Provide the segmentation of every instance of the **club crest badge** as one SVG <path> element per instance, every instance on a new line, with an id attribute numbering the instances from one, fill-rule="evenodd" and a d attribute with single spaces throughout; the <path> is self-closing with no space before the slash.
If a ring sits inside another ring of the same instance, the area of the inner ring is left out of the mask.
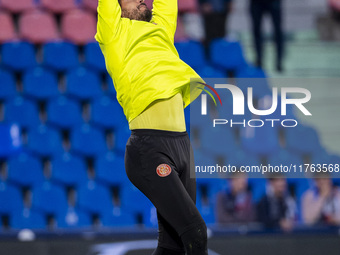
<path id="1" fill-rule="evenodd" d="M 157 174 L 161 177 L 165 177 L 169 175 L 171 172 L 171 167 L 167 164 L 160 164 L 157 168 L 156 170 Z"/>

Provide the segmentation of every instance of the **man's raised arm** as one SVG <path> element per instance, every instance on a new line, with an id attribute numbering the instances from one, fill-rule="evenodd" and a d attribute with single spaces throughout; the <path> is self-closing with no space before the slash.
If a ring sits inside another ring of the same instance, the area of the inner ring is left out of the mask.
<path id="1" fill-rule="evenodd" d="M 111 42 L 117 31 L 120 23 L 121 15 L 121 9 L 118 0 L 99 0 L 98 2 L 98 6 L 97 10 L 98 12 L 97 33 L 95 37 L 98 42 L 103 44 Z"/>
<path id="2" fill-rule="evenodd" d="M 154 0 L 153 5 L 152 13 L 153 15 L 152 22 L 165 26 L 168 32 L 172 39 L 174 38 L 175 30 L 176 32 L 178 7 L 177 0 Z"/>

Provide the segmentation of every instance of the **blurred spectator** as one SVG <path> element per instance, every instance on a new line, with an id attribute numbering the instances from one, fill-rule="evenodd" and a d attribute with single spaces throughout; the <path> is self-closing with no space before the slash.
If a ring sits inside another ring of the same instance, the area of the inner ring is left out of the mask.
<path id="1" fill-rule="evenodd" d="M 287 182 L 285 178 L 281 176 L 277 176 L 269 179 L 269 183 L 266 195 L 262 198 L 258 204 L 257 211 L 258 215 L 258 220 L 263 223 L 266 228 L 279 228 L 287 232 L 293 230 L 296 213 L 296 204 L 292 197 L 288 195 L 287 190 Z"/>
<path id="2" fill-rule="evenodd" d="M 256 61 L 256 65 L 262 68 L 263 64 L 263 45 L 262 24 L 263 16 L 268 13 L 271 17 L 273 25 L 274 31 L 274 37 L 276 45 L 277 54 L 276 59 L 276 67 L 277 71 L 282 72 L 283 70 L 282 63 L 284 48 L 284 38 L 282 24 L 282 11 L 281 0 L 250 0 L 250 12 L 252 21 L 253 37 L 257 55 Z"/>
<path id="3" fill-rule="evenodd" d="M 227 18 L 232 8 L 232 0 L 200 0 L 201 9 L 203 16 L 204 20 L 205 36 L 205 45 L 207 48 L 212 40 L 217 38 L 221 38 L 225 36 L 226 32 L 226 28 Z"/>
<path id="4" fill-rule="evenodd" d="M 310 225 L 315 224 L 340 225 L 340 189 L 333 185 L 332 181 L 327 175 L 323 174 L 322 176 L 316 176 L 314 181 L 316 186 L 306 191 L 302 199 L 302 213 L 303 219 L 305 223 Z"/>
<path id="5" fill-rule="evenodd" d="M 250 193 L 247 189 L 248 184 L 246 174 L 240 173 L 228 180 L 230 187 L 230 191 L 222 191 L 217 194 L 216 211 L 216 221 L 221 224 L 228 223 L 246 223 L 254 221 L 255 217 L 255 212 Z"/>

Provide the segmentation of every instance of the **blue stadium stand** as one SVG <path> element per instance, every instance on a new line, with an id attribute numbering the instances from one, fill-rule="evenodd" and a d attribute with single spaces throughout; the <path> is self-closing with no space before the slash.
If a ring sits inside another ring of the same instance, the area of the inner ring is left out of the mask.
<path id="1" fill-rule="evenodd" d="M 115 140 L 114 149 L 120 151 L 125 151 L 126 144 L 130 136 L 131 132 L 128 127 L 128 125 L 121 125 L 121 127 L 115 131 L 114 136 L 115 134 Z"/>
<path id="2" fill-rule="evenodd" d="M 107 94 L 112 97 L 115 98 L 116 98 L 116 91 L 114 87 L 113 81 L 109 74 L 108 74 L 105 76 L 105 80 L 108 86 Z"/>
<path id="3" fill-rule="evenodd" d="M 100 215 L 107 211 L 111 211 L 113 209 L 113 205 L 111 195 L 108 189 L 102 185 L 92 180 L 87 181 L 77 188 L 77 206 L 81 209 L 91 214 L 95 214 Z"/>
<path id="4" fill-rule="evenodd" d="M 77 102 L 64 96 L 60 96 L 60 97 L 49 100 L 47 106 L 47 119 L 48 123 L 61 129 L 69 129 L 78 125 L 82 123 L 83 119 L 82 118 L 81 108 L 78 102 Z"/>
<path id="5" fill-rule="evenodd" d="M 268 156 L 276 152 L 280 149 L 278 133 L 278 129 L 266 124 L 260 128 L 246 126 L 246 127 L 241 129 L 241 147 L 247 151 L 247 152 L 263 156 Z"/>
<path id="6" fill-rule="evenodd" d="M 26 129 L 34 128 L 38 125 L 40 124 L 39 114 L 37 105 L 33 103 L 33 102 L 22 97 L 19 96 L 14 98 L 7 102 L 4 106 L 4 122 L 9 123 L 14 123 L 18 124 L 21 128 L 28 128 Z"/>
<path id="7" fill-rule="evenodd" d="M 86 165 L 84 159 L 66 152 L 65 153 L 55 156 L 51 162 L 51 167 L 52 171 L 51 176 L 51 180 L 56 183 L 58 183 L 65 186 L 74 187 L 83 183 L 87 181 L 87 172 Z"/>
<path id="8" fill-rule="evenodd" d="M 92 225 L 92 221 L 91 216 L 87 213 L 83 211 L 76 208 L 70 207 L 66 210 L 66 211 L 60 214 L 56 217 L 57 228 L 64 228 L 68 229 L 73 228 L 84 228 L 89 227 Z"/>
<path id="9" fill-rule="evenodd" d="M 8 99 L 11 99 L 16 96 L 16 88 L 15 79 L 12 73 L 3 69 L 0 69 L 0 79 L 1 83 L 0 90 L 0 101 Z"/>
<path id="10" fill-rule="evenodd" d="M 12 157 L 8 160 L 8 174 L 7 181 L 20 186 L 25 187 L 31 187 L 34 185 L 38 185 L 44 182 L 44 178 L 43 169 L 41 161 L 35 157 L 24 152 L 16 156 Z"/>
<path id="11" fill-rule="evenodd" d="M 177 42 L 176 41 L 175 46 L 179 55 L 181 59 L 182 60 L 194 69 L 196 70 L 197 69 L 204 66 L 206 63 L 203 46 L 200 42 L 194 41 L 186 41 L 184 42 Z"/>
<path id="12" fill-rule="evenodd" d="M 244 152 L 246 151 L 240 148 L 237 148 L 227 155 L 227 164 L 229 164 L 237 167 L 244 166 L 257 166 L 261 164 L 260 161 L 259 157 L 256 154 Z"/>
<path id="13" fill-rule="evenodd" d="M 106 72 L 105 60 L 98 43 L 96 42 L 92 42 L 85 45 L 85 62 L 88 67 L 94 70 L 101 72 Z"/>
<path id="14" fill-rule="evenodd" d="M 133 213 L 126 211 L 123 209 L 119 207 L 112 208 L 114 209 L 104 211 L 101 215 L 101 221 L 104 226 L 109 227 L 130 227 L 136 224 L 136 219 Z"/>
<path id="15" fill-rule="evenodd" d="M 113 99 L 107 96 L 103 96 L 96 99 L 92 102 L 91 114 L 92 120 L 93 123 L 105 129 L 119 128 L 122 124 L 122 123 L 126 122 L 126 118 L 123 112 L 123 110 L 116 99 Z"/>
<path id="16" fill-rule="evenodd" d="M 22 209 L 24 210 L 19 210 L 12 213 L 9 219 L 9 224 L 12 229 L 34 229 L 32 230 L 41 229 L 46 229 L 47 224 L 47 220 L 45 216 L 41 213 L 27 208 Z"/>
<path id="17" fill-rule="evenodd" d="M 18 154 L 22 149 L 21 131 L 20 130 L 18 126 L 14 124 L 6 124 L 0 123 L 0 159 L 3 158 L 7 159 L 6 158 L 10 156 Z"/>
<path id="18" fill-rule="evenodd" d="M 63 152 L 62 141 L 61 136 L 59 132 L 53 128 L 49 127 L 45 125 L 41 125 L 36 128 L 29 131 L 28 136 L 28 148 L 34 153 L 42 157 L 52 157 Z"/>
<path id="19" fill-rule="evenodd" d="M 56 71 L 60 72 L 68 70 L 77 67 L 79 63 L 78 56 L 78 49 L 76 45 L 66 42 L 51 42 L 43 45 L 43 65 Z"/>
<path id="20" fill-rule="evenodd" d="M 99 77 L 96 73 L 89 69 L 83 67 L 79 67 L 67 73 L 66 78 L 66 84 L 67 88 L 66 90 L 66 94 L 76 98 L 80 100 L 90 100 L 95 98 L 99 96 L 103 93 L 101 87 L 101 83 Z"/>
<path id="21" fill-rule="evenodd" d="M 278 96 L 277 109 L 271 114 L 263 117 L 265 118 L 276 119 L 280 119 L 278 120 L 282 121 L 286 119 L 297 119 L 297 118 L 294 113 L 294 109 L 293 105 L 289 104 L 286 107 L 286 115 L 282 115 L 281 100 L 281 96 Z M 258 105 L 257 109 L 262 110 L 266 110 L 271 108 L 273 101 L 272 96 L 272 92 L 270 92 L 270 96 L 265 96 L 263 95 L 258 101 Z"/>
<path id="22" fill-rule="evenodd" d="M 50 71 L 40 67 L 35 68 L 30 70 L 25 73 L 23 77 L 23 90 L 24 94 L 35 99 L 40 100 L 45 100 L 59 95 L 58 85 L 58 81 L 56 75 Z"/>
<path id="23" fill-rule="evenodd" d="M 16 41 L 18 42 L 14 42 L 4 43 L 1 48 L 1 53 L 2 59 L 1 63 L 5 66 L 16 72 L 25 70 L 33 67 L 37 64 L 34 45 L 31 44 L 27 42 Z"/>
<path id="24" fill-rule="evenodd" d="M 71 150 L 76 153 L 88 157 L 95 156 L 104 152 L 107 150 L 104 134 L 98 129 L 88 124 L 83 124 L 72 129 L 70 138 L 71 144 Z"/>
<path id="25" fill-rule="evenodd" d="M 113 152 L 110 151 L 103 154 L 96 158 L 95 163 L 95 171 L 96 179 L 101 182 L 108 185 L 113 186 L 121 186 L 127 183 L 129 183 L 129 181 L 126 175 L 124 163 L 124 157 Z"/>
<path id="26" fill-rule="evenodd" d="M 321 146 L 317 132 L 314 128 L 306 126 L 300 124 L 294 128 L 289 128 L 285 130 L 285 134 L 286 144 L 288 149 L 295 153 L 304 154 L 302 155 L 309 154 L 318 153 L 322 151 L 322 146 Z"/>
<path id="27" fill-rule="evenodd" d="M 242 67 L 243 68 L 237 70 L 236 75 L 237 78 L 263 78 L 263 79 L 267 78 L 267 76 L 264 70 L 260 68 L 253 66 L 249 64 L 246 65 Z"/>
<path id="28" fill-rule="evenodd" d="M 0 207 L 0 216 L 3 215 L 9 215 L 13 213 L 14 212 L 19 211 L 23 209 L 23 198 L 21 193 L 18 188 L 10 184 L 0 181 L 0 202 L 1 200 Z"/>
<path id="29" fill-rule="evenodd" d="M 224 39 L 215 39 L 210 45 L 210 56 L 212 63 L 221 68 L 228 70 L 234 71 L 238 70 L 247 65 L 242 51 L 242 47 L 240 43 L 236 41 L 227 41 Z"/>
<path id="30" fill-rule="evenodd" d="M 32 188 L 32 209 L 39 211 L 47 215 L 51 215 L 55 216 L 65 211 L 68 206 L 66 194 L 65 190 L 59 186 L 49 181 L 45 181 L 45 182 Z"/>
<path id="31" fill-rule="evenodd" d="M 252 200 L 255 204 L 259 202 L 266 193 L 267 181 L 266 179 L 262 178 L 252 178 L 254 179 L 249 179 L 248 182 L 250 189 L 251 190 Z"/>
<path id="32" fill-rule="evenodd" d="M 224 70 L 222 70 L 216 67 L 214 67 L 211 65 L 204 65 L 196 70 L 199 75 L 204 79 L 205 78 L 226 78 L 227 76 L 227 75 Z"/>

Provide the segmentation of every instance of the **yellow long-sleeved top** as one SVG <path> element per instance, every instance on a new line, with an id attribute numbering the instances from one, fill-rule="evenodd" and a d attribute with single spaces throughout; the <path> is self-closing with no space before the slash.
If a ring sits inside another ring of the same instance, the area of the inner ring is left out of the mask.
<path id="1" fill-rule="evenodd" d="M 189 66 L 181 60 L 174 46 L 174 36 L 176 28 L 177 18 L 177 0 L 155 0 L 153 4 L 153 8 L 152 12 L 153 16 L 150 22 L 139 21 L 121 17 L 121 10 L 118 0 L 99 0 L 98 7 L 98 19 L 96 39 L 99 43 L 105 59 L 107 69 L 113 80 L 117 94 L 117 99 L 123 109 L 129 123 L 141 113 L 152 102 L 159 99 L 164 99 L 172 97 L 178 93 L 182 94 L 184 107 L 188 106 L 200 93 L 201 91 L 190 85 L 190 79 L 202 81 L 198 74 Z"/>

